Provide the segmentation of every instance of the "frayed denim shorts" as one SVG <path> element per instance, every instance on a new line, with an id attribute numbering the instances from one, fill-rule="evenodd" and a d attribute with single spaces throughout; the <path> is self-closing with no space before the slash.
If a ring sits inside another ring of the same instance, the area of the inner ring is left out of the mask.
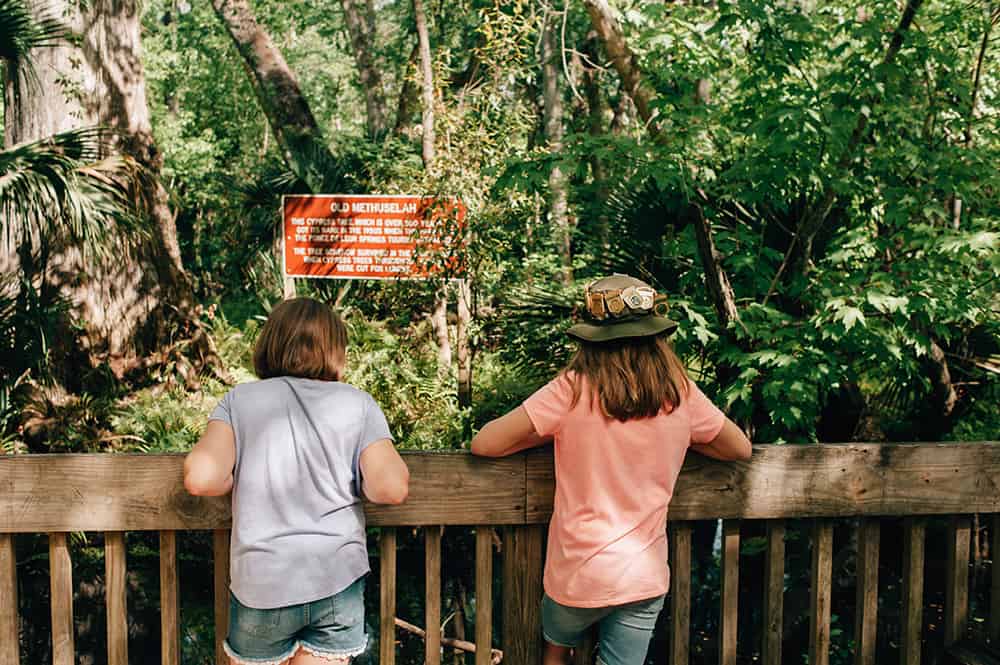
<path id="1" fill-rule="evenodd" d="M 317 601 L 273 609 L 257 609 L 244 606 L 231 593 L 228 637 L 224 644 L 227 654 L 237 663 L 249 665 L 279 665 L 297 653 L 300 648 L 314 655 L 334 661 L 344 661 L 365 651 L 367 644 L 364 616 L 364 592 L 365 578 L 361 577 L 338 594 Z"/>
<path id="2" fill-rule="evenodd" d="M 623 605 L 593 608 L 583 608 L 564 606 L 553 600 L 546 594 L 543 598 L 541 611 L 544 639 L 552 645 L 573 648 L 579 646 L 590 627 L 597 623 L 599 629 L 598 652 L 597 661 L 598 665 L 642 665 L 645 661 L 649 643 L 660 612 L 664 605 L 665 595 Z"/>

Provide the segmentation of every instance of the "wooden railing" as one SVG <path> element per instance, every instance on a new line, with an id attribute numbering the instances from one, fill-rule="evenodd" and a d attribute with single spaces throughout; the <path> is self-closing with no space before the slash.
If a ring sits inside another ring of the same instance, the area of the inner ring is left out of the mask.
<path id="1" fill-rule="evenodd" d="M 993 553 L 1000 550 L 1000 442 L 935 444 L 756 446 L 750 463 L 723 464 L 690 454 L 670 506 L 670 558 L 671 568 L 669 663 L 689 663 L 690 648 L 692 520 L 723 519 L 719 637 L 719 663 L 736 665 L 737 638 L 759 644 L 764 665 L 781 663 L 786 518 L 812 518 L 809 664 L 824 665 L 829 661 L 834 517 L 859 516 L 855 664 L 874 665 L 878 602 L 879 516 L 905 516 L 901 663 L 920 665 L 923 603 L 925 516 L 949 515 L 944 635 L 946 645 L 961 641 L 968 633 L 971 514 L 990 515 Z M 213 531 L 217 662 L 226 663 L 220 646 L 228 622 L 229 498 L 202 499 L 189 496 L 182 487 L 182 457 L 177 455 L 0 455 L 0 665 L 18 664 L 18 606 L 13 533 L 49 533 L 53 665 L 74 664 L 73 587 L 68 532 L 105 532 L 108 664 L 127 665 L 125 531 L 159 531 L 162 664 L 179 664 L 177 530 Z M 380 664 L 391 665 L 395 662 L 396 527 L 423 527 L 425 538 L 426 664 L 440 664 L 441 526 L 460 525 L 475 527 L 476 632 L 476 665 L 487 665 L 495 646 L 503 650 L 503 663 L 537 665 L 541 648 L 539 606 L 545 525 L 551 513 L 554 481 L 551 453 L 541 450 L 510 458 L 489 461 L 460 453 L 407 453 L 411 476 L 411 496 L 403 506 L 366 506 L 368 525 L 380 527 Z M 767 520 L 762 635 L 737 635 L 740 520 Z M 502 530 L 502 621 L 504 644 L 493 645 L 493 532 Z M 1000 642 L 1000 569 L 993 567 L 988 638 Z"/>

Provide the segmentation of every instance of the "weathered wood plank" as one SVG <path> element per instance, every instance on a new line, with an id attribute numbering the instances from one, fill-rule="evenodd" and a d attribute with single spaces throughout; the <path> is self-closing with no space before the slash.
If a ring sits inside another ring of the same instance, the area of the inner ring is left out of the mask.
<path id="1" fill-rule="evenodd" d="M 424 528 L 425 542 L 425 624 L 426 628 L 425 647 L 425 665 L 441 665 L 441 554 L 442 526 L 429 526 Z"/>
<path id="2" fill-rule="evenodd" d="M 903 589 L 902 597 L 903 615 L 901 655 L 900 665 L 920 665 L 922 650 L 923 606 L 924 560 L 926 522 L 924 518 L 912 517 L 904 520 Z"/>
<path id="3" fill-rule="evenodd" d="M 971 533 L 971 519 L 965 515 L 955 515 L 949 521 L 947 539 L 947 557 L 944 642 L 946 647 L 964 639 L 966 635 L 968 625 L 969 571 Z"/>
<path id="4" fill-rule="evenodd" d="M 770 519 L 777 518 L 969 513 L 974 512 L 1000 512 L 1000 443 L 756 445 L 750 462 L 721 463 L 696 454 L 688 455 L 671 501 L 670 517 L 677 520 L 724 519 Z M 550 518 L 554 487 L 551 457 L 543 451 L 528 455 L 527 522 L 543 522 Z"/>
<path id="5" fill-rule="evenodd" d="M 126 553 L 125 534 L 121 532 L 106 532 L 105 537 L 105 577 L 108 665 L 128 665 L 128 644 L 126 586 Z"/>
<path id="6" fill-rule="evenodd" d="M 669 561 L 671 577 L 668 597 L 671 608 L 670 653 L 669 664 L 674 665 L 688 665 L 690 657 L 691 552 L 692 527 L 690 523 L 669 521 Z"/>
<path id="7" fill-rule="evenodd" d="M 783 618 L 785 556 L 785 523 L 781 520 L 769 520 L 766 525 L 767 548 L 765 556 L 765 567 L 762 646 L 762 665 L 781 665 Z"/>
<path id="8" fill-rule="evenodd" d="M 0 456 L 0 477 L 9 476 L 10 492 L 0 492 L 0 533 L 63 531 L 208 530 L 230 528 L 230 497 L 193 497 L 184 490 L 182 476 L 183 455 L 86 455 L 24 455 Z M 402 506 L 365 505 L 369 526 L 412 525 L 523 524 L 524 520 L 525 481 L 523 456 L 499 459 L 476 458 L 466 453 L 404 453 L 411 474 L 409 498 Z"/>
<path id="9" fill-rule="evenodd" d="M 214 598 L 214 610 L 216 653 L 216 663 L 228 663 L 228 658 L 223 645 L 228 634 L 230 599 L 230 531 L 226 529 L 215 529 L 213 533 Z"/>
<path id="10" fill-rule="evenodd" d="M 878 576 L 880 533 L 880 521 L 876 518 L 861 518 L 858 528 L 858 540 L 859 546 L 857 572 L 855 642 L 855 665 L 875 665 L 875 655 L 877 623 L 878 593 Z"/>
<path id="11" fill-rule="evenodd" d="M 720 612 L 720 665 L 735 665 L 737 654 L 738 601 L 739 585 L 739 573 L 740 525 L 738 520 L 724 520 L 722 527 L 721 593 Z"/>
<path id="12" fill-rule="evenodd" d="M 8 663 L 15 665 L 19 664 L 19 628 L 18 593 L 14 536 L 10 534 L 0 534 L 0 663 Z"/>
<path id="13" fill-rule="evenodd" d="M 991 597 L 989 627 L 989 640 L 995 646 L 1000 645 L 1000 514 L 993 514 L 990 522 L 991 538 L 990 550 L 991 562 Z"/>
<path id="14" fill-rule="evenodd" d="M 380 665 L 395 665 L 395 645 L 396 585 L 397 537 L 395 528 L 382 528 L 379 539 L 380 557 L 380 656 L 379 661 Z"/>
<path id="15" fill-rule="evenodd" d="M 179 596 L 176 531 L 160 531 L 159 536 L 160 603 L 161 621 L 161 665 L 180 665 Z"/>
<path id="16" fill-rule="evenodd" d="M 543 525 L 505 526 L 503 540 L 503 648 L 505 659 L 511 663 L 522 663 L 526 665 L 541 665 L 542 646 L 540 606 L 543 591 L 542 580 L 546 531 Z"/>
<path id="17" fill-rule="evenodd" d="M 492 645 L 492 611 L 493 607 L 492 588 L 493 553 L 492 542 L 493 532 L 491 526 L 481 525 L 476 528 L 476 610 L 475 633 L 476 652 L 475 659 L 476 665 L 491 665 Z"/>
<path id="18" fill-rule="evenodd" d="M 832 577 L 833 523 L 827 519 L 817 519 L 814 525 L 812 539 L 812 570 L 809 659 L 810 665 L 829 665 Z"/>
<path id="19" fill-rule="evenodd" d="M 73 602 L 72 565 L 68 545 L 67 532 L 49 533 L 50 587 L 53 656 L 52 661 L 53 665 L 75 665 Z"/>

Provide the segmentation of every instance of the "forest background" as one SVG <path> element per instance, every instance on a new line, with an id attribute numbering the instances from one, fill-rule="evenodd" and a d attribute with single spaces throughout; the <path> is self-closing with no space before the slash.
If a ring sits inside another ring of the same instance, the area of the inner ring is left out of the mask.
<path id="1" fill-rule="evenodd" d="M 584 0 L 556 5 L 518 0 L 396 1 L 150 0 L 145 2 L 1 0 L 0 55 L 4 62 L 4 145 L 0 165 L 4 252 L 0 254 L 0 443 L 6 453 L 184 451 L 196 440 L 211 408 L 232 383 L 252 379 L 248 354 L 269 307 L 287 294 L 312 295 L 336 305 L 351 327 L 348 380 L 376 396 L 403 449 L 463 448 L 478 425 L 522 400 L 561 367 L 573 349 L 564 335 L 586 282 L 617 270 L 641 277 L 669 296 L 676 348 L 707 393 L 761 443 L 996 439 L 1000 426 L 1000 328 L 996 285 L 1000 271 L 1000 46 L 1000 4 L 984 0 L 615 2 Z M 458 195 L 468 208 L 463 280 L 411 282 L 291 281 L 280 275 L 279 197 L 306 192 Z M 21 578 L 41 620 L 22 632 L 25 650 L 45 653 L 45 577 L 29 556 Z M 193 595 L 186 611 L 186 657 L 195 662 L 211 653 L 210 604 Z M 135 654 L 155 639 L 155 584 L 143 584 L 129 600 Z M 475 616 L 468 572 L 457 562 L 446 574 L 446 595 L 457 628 Z M 79 536 L 79 580 L 99 583 L 100 541 Z M 197 533 L 186 546 L 191 577 L 205 576 Z M 130 562 L 156 556 L 140 534 L 130 536 Z M 714 599 L 706 592 L 697 629 L 710 634 Z M 102 630 L 98 611 L 88 627 L 98 663 Z M 43 564 L 44 542 L 21 542 Z"/>

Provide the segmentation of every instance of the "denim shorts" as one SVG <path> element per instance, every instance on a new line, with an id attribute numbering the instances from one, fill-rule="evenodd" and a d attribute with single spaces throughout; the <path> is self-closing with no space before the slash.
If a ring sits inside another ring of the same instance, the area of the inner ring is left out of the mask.
<path id="1" fill-rule="evenodd" d="M 317 601 L 273 609 L 257 609 L 246 607 L 230 593 L 230 612 L 228 634 L 224 647 L 228 655 L 237 663 L 260 665 L 278 665 L 291 657 L 301 648 L 315 655 L 330 658 L 346 658 L 360 655 L 367 647 L 364 617 L 364 592 L 365 578 L 361 577 L 338 594 Z"/>
<path id="2" fill-rule="evenodd" d="M 553 645 L 572 648 L 580 644 L 589 628 L 595 624 L 599 626 L 598 652 L 597 663 L 601 665 L 643 665 L 647 653 L 649 642 L 659 614 L 664 605 L 665 595 L 622 605 L 597 608 L 581 608 L 564 606 L 554 601 L 546 593 L 542 602 L 542 627 L 545 640 Z"/>

